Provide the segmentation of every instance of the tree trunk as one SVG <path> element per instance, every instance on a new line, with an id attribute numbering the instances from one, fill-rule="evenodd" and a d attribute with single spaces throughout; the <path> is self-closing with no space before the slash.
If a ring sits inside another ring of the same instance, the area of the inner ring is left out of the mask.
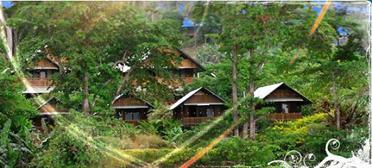
<path id="1" fill-rule="evenodd" d="M 256 137 L 256 131 L 255 133 L 256 129 L 256 124 L 255 115 L 255 111 L 254 106 L 251 110 L 250 116 L 249 127 L 250 125 L 249 132 L 250 132 L 249 136 L 251 139 L 255 139 Z"/>
<path id="2" fill-rule="evenodd" d="M 130 73 L 131 73 L 131 70 L 129 70 L 125 73 L 124 77 L 122 77 L 118 88 L 117 89 L 114 96 L 118 96 L 127 82 L 128 82 Z"/>
<path id="3" fill-rule="evenodd" d="M 335 76 L 335 72 L 332 72 L 332 83 L 331 92 L 333 99 L 333 103 L 335 110 L 335 115 L 334 113 L 336 120 L 336 128 L 339 129 L 341 128 L 341 119 L 340 108 L 337 96 L 337 89 Z"/>
<path id="4" fill-rule="evenodd" d="M 82 108 L 83 112 L 88 113 L 90 113 L 89 96 L 89 85 L 88 87 L 89 74 L 86 72 L 84 72 L 83 81 L 83 97 Z"/>
<path id="5" fill-rule="evenodd" d="M 233 120 L 234 122 L 238 122 L 239 118 L 238 116 L 238 112 L 237 107 L 238 109 L 237 102 L 238 104 L 237 87 L 237 47 L 238 46 L 234 45 L 232 56 L 232 99 L 233 109 L 232 110 L 233 114 Z M 239 127 L 237 127 L 234 131 L 234 135 L 237 136 L 239 136 Z"/>
<path id="6" fill-rule="evenodd" d="M 132 68 L 128 70 L 124 75 L 125 76 L 121 76 L 121 80 L 119 85 L 116 91 L 114 96 L 118 96 L 122 90 L 125 84 L 129 79 L 129 74 L 131 73 L 132 69 Z M 127 60 L 127 55 L 128 51 L 126 50 L 125 50 L 122 58 L 122 62 L 125 66 L 127 64 L 125 64 Z"/>
<path id="7" fill-rule="evenodd" d="M 250 122 L 245 122 L 243 126 L 242 138 L 244 138 L 244 139 L 248 137 L 249 123 Z"/>
<path id="8" fill-rule="evenodd" d="M 336 127 L 337 129 L 341 129 L 341 120 L 340 107 L 338 103 L 336 101 L 336 105 L 335 103 L 336 107 L 335 106 L 336 117 Z"/>
<path id="9" fill-rule="evenodd" d="M 249 129 L 250 131 L 249 136 L 251 139 L 255 139 L 256 135 L 256 128 L 255 111 L 255 104 L 253 101 L 250 108 L 251 109 L 250 111 L 249 124 L 250 128 Z M 249 96 L 252 98 L 254 98 L 254 87 L 255 89 L 253 75 L 250 76 L 249 85 Z"/>

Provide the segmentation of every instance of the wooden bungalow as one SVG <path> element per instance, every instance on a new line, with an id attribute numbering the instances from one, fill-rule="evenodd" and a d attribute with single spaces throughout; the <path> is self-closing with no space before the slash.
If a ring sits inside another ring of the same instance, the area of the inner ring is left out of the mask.
<path id="1" fill-rule="evenodd" d="M 205 69 L 201 64 L 188 54 L 182 50 L 178 49 L 174 50 L 169 49 L 164 52 L 171 53 L 173 53 L 170 55 L 174 55 L 181 59 L 178 61 L 174 63 L 174 66 L 171 70 L 175 77 L 172 80 L 168 81 L 160 79 L 158 81 L 168 85 L 172 88 L 177 89 L 181 89 L 185 85 L 192 83 L 195 79 L 199 77 L 199 72 L 205 71 Z"/>
<path id="2" fill-rule="evenodd" d="M 54 126 L 54 123 L 53 116 L 58 115 L 67 114 L 68 109 L 63 108 L 60 104 L 59 100 L 58 100 L 54 97 L 51 98 L 47 100 L 36 109 L 40 112 L 36 117 L 35 116 L 32 120 L 33 126 L 40 130 L 43 130 L 42 125 L 43 121 L 44 122 L 46 126 Z"/>
<path id="3" fill-rule="evenodd" d="M 28 73 L 26 78 L 24 78 L 26 85 L 26 89 L 22 92 L 25 94 L 26 98 L 30 98 L 35 97 L 41 94 L 47 94 L 51 92 L 56 87 L 54 87 L 51 79 L 53 74 L 59 73 L 60 69 L 60 63 L 67 60 L 60 60 L 48 54 L 47 56 L 37 61 L 28 68 L 26 69 Z M 52 97 L 41 104 L 37 109 L 40 113 L 32 119 L 33 126 L 40 130 L 43 130 L 42 126 L 44 122 L 48 126 L 53 126 L 54 124 L 53 116 L 56 115 L 66 114 L 68 110 L 61 108 L 60 103 L 56 98 Z"/>
<path id="4" fill-rule="evenodd" d="M 169 68 L 169 72 L 170 70 L 176 77 L 171 80 L 165 80 L 160 77 L 156 77 L 157 82 L 161 83 L 175 89 L 182 87 L 185 84 L 189 84 L 194 81 L 193 80 L 199 76 L 198 73 L 205 70 L 203 66 L 197 61 L 189 55 L 180 49 L 164 49 L 163 48 L 162 53 L 163 51 L 165 56 L 175 56 L 176 59 L 180 58 L 180 60 L 174 60 L 174 63 L 173 68 Z M 119 62 L 115 63 L 115 68 L 121 71 L 124 77 L 125 77 L 131 68 L 130 66 L 125 64 L 125 63 L 119 61 Z M 137 81 L 132 81 L 132 83 L 133 87 L 137 87 L 138 85 L 139 84 L 135 82 Z M 143 64 L 147 63 L 147 59 L 143 59 Z"/>
<path id="5" fill-rule="evenodd" d="M 145 120 L 147 119 L 147 115 L 149 111 L 152 106 L 148 103 L 140 99 L 133 96 L 128 96 L 123 94 L 116 97 L 113 102 L 112 105 L 116 112 L 116 116 L 123 119 L 123 120 L 127 122 L 136 124 L 137 123 L 141 120 Z"/>
<path id="6" fill-rule="evenodd" d="M 47 93 L 51 92 L 54 88 L 52 84 L 51 78 L 53 74 L 59 72 L 59 65 L 56 61 L 49 57 L 46 57 L 36 62 L 32 67 L 27 69 L 28 73 L 30 74 L 26 79 L 27 83 L 28 81 L 28 86 L 26 86 L 26 90 L 22 92 L 25 94 L 30 96 L 29 96 L 30 98 L 32 94 L 40 94 Z"/>
<path id="7" fill-rule="evenodd" d="M 267 102 L 267 106 L 275 107 L 275 111 L 269 115 L 269 120 L 292 120 L 302 118 L 301 111 L 301 106 L 311 104 L 311 101 L 297 91 L 282 82 L 283 83 L 279 83 L 262 87 L 256 89 L 254 93 L 254 97 L 262 99 Z"/>
<path id="8" fill-rule="evenodd" d="M 177 65 L 176 73 L 180 76 L 183 81 L 187 84 L 191 83 L 194 79 L 198 77 L 198 73 L 205 70 L 203 66 L 197 61 L 189 55 L 182 50 L 177 50 L 177 55 L 179 55 L 182 59 L 179 65 Z"/>
<path id="9" fill-rule="evenodd" d="M 224 100 L 212 92 L 207 89 L 203 88 L 198 88 L 186 94 L 186 95 L 179 99 L 173 104 L 168 108 L 173 111 L 173 118 L 180 120 L 186 126 L 190 126 L 198 124 L 207 120 L 212 119 L 222 114 L 226 108 Z"/>

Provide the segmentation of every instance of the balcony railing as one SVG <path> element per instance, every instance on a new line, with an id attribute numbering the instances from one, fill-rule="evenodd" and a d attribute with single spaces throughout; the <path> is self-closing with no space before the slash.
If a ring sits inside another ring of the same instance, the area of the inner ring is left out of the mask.
<path id="1" fill-rule="evenodd" d="M 270 119 L 268 120 L 277 121 L 293 120 L 294 120 L 302 118 L 302 117 L 301 113 L 272 113 L 270 114 L 269 114 L 268 118 Z"/>
<path id="2" fill-rule="evenodd" d="M 204 122 L 208 120 L 213 119 L 213 117 L 183 117 L 181 120 L 183 124 L 184 125 L 188 126 L 190 125 L 194 125 Z"/>
<path id="3" fill-rule="evenodd" d="M 29 78 L 25 79 L 30 83 L 31 86 L 50 86 L 52 85 L 52 81 L 50 79 L 42 78 Z"/>

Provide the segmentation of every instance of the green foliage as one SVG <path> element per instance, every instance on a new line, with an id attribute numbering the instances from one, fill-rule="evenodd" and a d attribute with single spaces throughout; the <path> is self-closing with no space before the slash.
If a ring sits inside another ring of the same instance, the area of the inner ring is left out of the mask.
<path id="1" fill-rule="evenodd" d="M 305 154 L 308 153 L 314 153 L 317 157 L 318 161 L 325 157 L 325 145 L 328 140 L 332 138 L 336 138 L 342 143 L 344 147 L 341 147 L 340 150 L 335 152 L 336 153 L 350 158 L 350 151 L 357 149 L 358 144 L 362 143 L 363 139 L 362 137 L 365 137 L 362 132 L 358 133 L 351 138 L 347 136 L 350 132 L 346 130 L 337 130 L 333 127 L 328 126 L 326 125 L 327 115 L 320 113 L 309 116 L 303 118 L 295 121 L 289 122 L 278 123 L 272 127 L 270 127 L 263 131 L 258 137 L 258 141 L 269 144 L 274 144 L 280 147 L 275 152 L 276 158 L 283 158 L 286 153 L 291 150 L 296 150 L 301 152 Z"/>
<path id="2" fill-rule="evenodd" d="M 78 103 L 69 102 L 69 107 L 79 110 L 83 107 L 79 106 L 83 100 L 87 100 L 90 107 L 89 111 L 98 112 L 103 108 L 108 108 L 111 101 L 120 87 L 129 85 L 135 81 L 144 89 L 149 90 L 145 93 L 156 99 L 167 98 L 170 92 L 166 85 L 156 82 L 153 76 L 169 77 L 164 67 L 169 67 L 172 57 L 164 57 L 165 53 L 161 49 L 168 48 L 175 48 L 180 44 L 179 28 L 181 23 L 178 18 L 171 14 L 165 12 L 161 19 L 153 20 L 139 7 L 128 2 L 106 3 L 94 2 L 90 3 L 80 2 L 63 2 L 57 3 L 51 2 L 29 3 L 15 3 L 15 7 L 11 9 L 8 23 L 19 35 L 19 49 L 18 54 L 25 64 L 47 54 L 51 54 L 58 58 L 69 60 L 61 65 L 62 73 L 55 76 L 55 82 L 59 91 L 62 102 L 68 102 L 70 96 L 74 97 Z M 128 83 L 121 83 L 122 74 L 114 67 L 117 60 L 131 67 L 132 71 Z M 146 58 L 146 64 L 143 63 Z M 66 66 L 68 71 L 64 70 Z"/>
<path id="3" fill-rule="evenodd" d="M 238 107 L 240 118 L 243 122 L 248 122 L 249 118 L 249 115 L 252 111 L 251 107 L 254 106 L 255 103 L 257 107 L 260 106 L 260 108 L 256 109 L 255 108 L 256 117 L 260 119 L 265 118 L 270 112 L 274 112 L 275 110 L 275 108 L 274 107 L 266 106 L 265 105 L 269 103 L 266 103 L 261 99 L 249 97 L 246 97 L 239 101 L 241 101 L 241 105 L 239 106 Z"/>
<path id="4" fill-rule="evenodd" d="M 150 113 L 148 115 L 148 119 L 151 120 L 160 120 L 165 119 L 165 120 L 174 118 L 173 117 L 173 115 L 172 111 L 169 110 L 167 106 L 162 103 L 158 101 L 155 101 L 154 106 L 150 111 Z"/>
<path id="5" fill-rule="evenodd" d="M 11 127 L 12 131 L 23 133 L 27 132 L 31 125 L 29 119 L 34 116 L 35 116 L 36 112 L 35 108 L 31 104 L 21 93 L 23 88 L 20 82 L 15 75 L 11 73 L 11 69 L 9 65 L 5 62 L 4 57 L 0 57 L 0 84 L 4 89 L 0 89 L 0 124 L 3 125 L 9 118 L 12 123 Z"/>
<path id="6" fill-rule="evenodd" d="M 311 105 L 304 105 L 306 106 L 301 106 L 301 112 L 302 116 L 306 116 L 314 114 L 315 110 L 313 106 Z"/>
<path id="7" fill-rule="evenodd" d="M 114 160 L 105 154 L 107 147 L 112 147 L 122 152 L 147 161 L 153 161 L 171 152 L 171 146 L 183 147 L 185 141 L 191 137 L 200 137 L 160 165 L 162 167 L 177 167 L 211 142 L 232 124 L 231 115 L 208 130 L 212 121 L 203 123 L 191 128 L 183 129 L 178 121 L 171 120 L 172 115 L 162 103 L 156 103 L 148 122 L 141 122 L 137 127 L 113 118 L 113 111 L 109 109 L 115 93 L 122 86 L 122 92 L 134 93 L 135 88 L 129 85 L 135 82 L 147 91 L 138 94 L 148 102 L 160 102 L 173 96 L 167 85 L 157 82 L 155 76 L 166 78 L 171 77 L 167 69 L 172 68 L 173 55 L 163 51 L 164 48 L 177 48 L 183 42 L 179 32 L 181 19 L 178 14 L 173 11 L 146 10 L 131 3 L 71 2 L 18 2 L 8 12 L 8 25 L 12 27 L 17 37 L 16 42 L 18 46 L 17 57 L 24 66 L 48 54 L 54 55 L 58 58 L 67 58 L 68 62 L 63 64 L 61 73 L 53 77 L 57 87 L 55 94 L 71 109 L 69 116 L 55 117 L 57 125 L 46 141 L 41 143 L 37 150 L 31 143 L 29 133 L 31 126 L 29 119 L 36 114 L 36 110 L 21 94 L 22 87 L 6 62 L 0 59 L 0 113 L 0 158 L 1 166 L 16 167 L 26 167 L 32 158 L 32 167 L 95 167 Z M 330 10 L 312 37 L 307 35 L 316 17 L 316 13 L 304 5 L 282 4 L 259 5 L 250 3 L 212 3 L 208 6 L 197 4 L 191 16 L 197 21 L 203 20 L 196 42 L 208 42 L 198 53 L 198 58 L 206 65 L 206 69 L 196 81 L 185 89 L 203 86 L 212 90 L 226 100 L 231 100 L 231 56 L 235 51 L 238 56 L 238 96 L 243 97 L 251 81 L 256 87 L 283 81 L 300 91 L 314 102 L 313 106 L 305 106 L 301 111 L 305 117 L 296 121 L 270 123 L 266 120 L 258 120 L 258 132 L 257 141 L 247 140 L 234 137 L 227 137 L 195 164 L 202 165 L 233 165 L 263 167 L 268 162 L 275 159 L 282 159 L 287 152 L 294 149 L 304 153 L 314 153 L 320 161 L 325 155 L 324 148 L 328 139 L 333 138 L 339 139 L 342 144 L 340 150 L 333 152 L 350 158 L 350 151 L 355 150 L 367 135 L 367 119 L 368 91 L 367 77 L 368 62 L 363 46 L 365 42 L 364 35 L 359 24 L 335 11 Z M 249 107 L 257 103 L 263 103 L 249 95 L 239 108 L 241 118 L 246 121 L 251 111 Z M 127 82 L 120 83 L 123 79 L 122 74 L 114 68 L 114 62 L 120 60 L 132 69 Z M 339 104 L 342 115 L 344 129 L 338 130 L 331 126 L 334 120 L 333 112 Z M 81 101 L 87 99 L 92 107 L 89 117 L 74 110 L 81 109 Z M 340 26 L 347 28 L 349 33 L 346 42 L 342 42 L 337 30 Z M 273 110 L 269 107 L 256 111 L 258 119 Z M 335 92 L 330 92 L 331 88 L 335 88 Z"/>
<path id="8" fill-rule="evenodd" d="M 179 121 L 175 120 L 151 120 L 153 121 L 148 121 L 140 122 L 140 124 L 138 126 L 140 129 L 146 133 L 155 134 L 157 134 L 164 138 L 164 139 L 170 143 L 173 143 L 179 136 L 183 134 L 182 125 Z"/>
<path id="9" fill-rule="evenodd" d="M 171 157 L 169 158 L 165 161 L 160 164 L 160 167 L 171 168 L 175 167 L 179 167 L 185 162 L 189 159 L 194 156 L 197 151 L 196 149 L 192 148 L 188 147 L 190 148 L 185 148 L 179 152 L 178 152 Z"/>
<path id="10" fill-rule="evenodd" d="M 34 167 L 89 167 L 98 164 L 102 155 L 99 150 L 92 146 L 87 143 L 77 136 L 76 135 L 72 135 L 68 133 L 68 127 L 64 128 L 60 127 L 55 129 L 55 136 L 51 138 L 47 148 L 39 153 L 38 157 L 33 160 Z"/>
<path id="11" fill-rule="evenodd" d="M 3 89 L 0 90 L 0 128 L 1 132 L 0 141 L 0 167 L 23 167 L 27 165 L 29 161 L 33 156 L 33 146 L 30 139 L 29 132 L 31 128 L 31 117 L 35 116 L 36 112 L 35 107 L 21 94 L 22 86 L 17 78 L 12 72 L 11 67 L 7 63 L 3 54 L 3 52 L 0 56 L 0 85 Z"/>
<path id="12" fill-rule="evenodd" d="M 204 44 L 202 47 L 197 50 L 197 58 L 200 63 L 204 65 L 217 64 L 221 62 L 221 61 L 225 56 L 224 54 L 218 51 L 218 45 L 214 44 Z"/>
<path id="13" fill-rule="evenodd" d="M 189 85 L 185 87 L 188 88 L 193 89 L 191 88 L 204 87 L 209 89 L 212 91 L 223 98 L 224 100 L 230 100 L 231 94 L 231 73 L 226 73 L 231 71 L 231 61 L 227 59 L 222 59 L 220 63 L 218 64 L 208 65 L 204 67 L 206 67 L 206 71 L 200 73 L 200 78 L 198 78 Z M 216 76 L 217 77 L 215 77 L 211 75 L 212 73 Z"/>
<path id="14" fill-rule="evenodd" d="M 150 163 L 164 156 L 173 150 L 174 149 L 161 148 L 163 149 L 141 149 L 125 150 L 125 154 L 126 153 L 131 156 L 135 157 L 144 161 Z"/>
<path id="15" fill-rule="evenodd" d="M 6 121 L 2 127 L 0 137 L 0 165 L 3 167 L 24 167 L 28 165 L 33 156 L 33 147 L 28 136 L 22 135 L 24 136 L 20 136 L 20 134 L 15 134 L 11 129 L 11 121 L 10 119 Z"/>
<path id="16" fill-rule="evenodd" d="M 277 159 L 283 159 L 287 152 L 294 150 L 300 151 L 303 155 L 313 153 L 317 159 L 316 163 L 325 157 L 325 146 L 327 141 L 332 138 L 339 139 L 342 145 L 339 150 L 331 152 L 346 157 L 351 157 L 350 151 L 355 151 L 363 141 L 363 137 L 367 137 L 367 128 L 357 128 L 351 131 L 345 130 L 338 130 L 325 124 L 328 115 L 321 113 L 305 117 L 296 121 L 284 122 L 279 122 L 272 126 L 265 128 L 258 134 L 257 141 L 246 140 L 236 137 L 230 137 L 226 138 L 213 148 L 196 163 L 196 165 L 219 165 L 231 166 L 236 165 L 258 167 L 265 167 L 268 162 Z M 197 151 L 201 150 L 205 147 L 222 132 L 216 133 L 219 130 L 223 130 L 227 128 L 217 127 L 209 131 L 206 136 L 201 137 L 186 150 L 176 154 L 164 163 L 165 165 L 170 164 L 178 165 L 192 157 Z M 204 127 L 201 126 L 194 128 L 194 132 L 199 132 Z M 184 132 L 190 137 L 190 131 Z"/>
<path id="17" fill-rule="evenodd" d="M 69 115 L 56 118 L 57 126 L 55 127 L 51 136 L 44 145 L 40 148 L 37 156 L 33 161 L 33 165 L 37 167 L 90 167 L 112 159 L 107 153 L 112 149 L 123 150 L 131 149 L 154 148 L 161 148 L 168 147 L 168 144 L 159 136 L 155 134 L 143 133 L 132 125 L 113 118 L 98 116 L 92 116 L 88 118 L 80 112 L 70 111 Z"/>
<path id="18" fill-rule="evenodd" d="M 246 140 L 239 138 L 235 137 L 231 137 L 223 140 L 204 157 L 200 160 L 200 164 L 211 165 L 241 165 L 257 167 L 263 167 L 267 165 L 267 163 L 275 159 L 275 155 L 274 154 L 275 150 L 279 148 L 273 144 L 267 144 L 256 141 Z"/>

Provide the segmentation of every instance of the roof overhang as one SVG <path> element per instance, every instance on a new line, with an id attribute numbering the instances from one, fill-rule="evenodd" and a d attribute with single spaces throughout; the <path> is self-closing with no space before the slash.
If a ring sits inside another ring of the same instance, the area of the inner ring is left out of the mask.
<path id="1" fill-rule="evenodd" d="M 68 114 L 68 112 L 49 112 L 45 113 L 40 113 L 37 115 L 41 116 L 45 116 L 58 115 Z"/>
<path id="2" fill-rule="evenodd" d="M 28 88 L 21 93 L 26 94 L 38 94 L 45 93 L 49 93 L 54 90 L 55 87 L 26 87 Z"/>
<path id="3" fill-rule="evenodd" d="M 304 99 L 300 98 L 278 98 L 274 99 L 264 99 L 268 102 L 304 102 Z"/>
<path id="4" fill-rule="evenodd" d="M 32 68 L 28 68 L 26 69 L 35 70 L 57 70 L 60 68 L 56 67 L 34 67 Z"/>
<path id="5" fill-rule="evenodd" d="M 186 103 L 183 105 L 188 106 L 205 106 L 220 105 L 225 105 L 222 103 Z"/>
<path id="6" fill-rule="evenodd" d="M 188 67 L 184 67 L 180 66 L 176 68 L 179 69 L 194 69 L 196 68 Z"/>
<path id="7" fill-rule="evenodd" d="M 144 109 L 149 108 L 149 106 L 113 106 L 114 109 Z"/>

